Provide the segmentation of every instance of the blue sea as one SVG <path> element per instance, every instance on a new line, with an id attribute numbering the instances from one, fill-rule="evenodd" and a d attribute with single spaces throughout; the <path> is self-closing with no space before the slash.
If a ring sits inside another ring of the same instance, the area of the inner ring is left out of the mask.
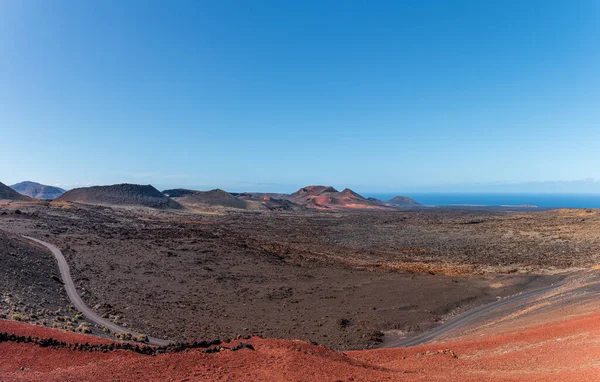
<path id="1" fill-rule="evenodd" d="M 527 194 L 511 193 L 399 193 L 361 193 L 366 197 L 373 197 L 383 201 L 387 201 L 395 196 L 407 196 L 424 205 L 433 206 L 466 205 L 491 206 L 512 206 L 528 204 L 543 208 L 600 208 L 600 194 L 535 194 L 531 193 Z"/>

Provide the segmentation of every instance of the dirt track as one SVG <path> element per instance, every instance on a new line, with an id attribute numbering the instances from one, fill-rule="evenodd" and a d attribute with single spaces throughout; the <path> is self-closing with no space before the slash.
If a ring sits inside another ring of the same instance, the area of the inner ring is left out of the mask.
<path id="1" fill-rule="evenodd" d="M 564 284 L 560 283 L 556 283 L 549 286 L 524 292 L 492 303 L 487 304 L 471 309 L 448 320 L 441 325 L 429 331 L 414 337 L 398 340 L 384 338 L 383 348 L 408 347 L 422 345 L 448 335 L 457 330 L 479 320 L 486 314 L 503 308 L 508 305 L 532 301 L 550 291 L 559 289 Z"/>
<path id="2" fill-rule="evenodd" d="M 24 236 L 27 239 L 42 245 L 52 252 L 57 261 L 61 276 L 61 278 L 68 296 L 73 305 L 91 321 L 101 326 L 105 327 L 118 334 L 127 333 L 131 334 L 133 336 L 138 337 L 140 334 L 117 325 L 110 321 L 101 317 L 97 314 L 85 304 L 78 294 L 70 274 L 69 267 L 61 251 L 55 246 L 51 244 L 32 237 Z M 150 345 L 165 346 L 171 343 L 171 341 L 156 338 L 148 336 Z"/>

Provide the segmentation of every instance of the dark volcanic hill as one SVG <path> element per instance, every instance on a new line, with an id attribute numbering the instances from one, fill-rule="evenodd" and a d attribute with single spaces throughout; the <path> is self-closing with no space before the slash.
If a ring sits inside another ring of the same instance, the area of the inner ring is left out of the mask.
<path id="1" fill-rule="evenodd" d="M 387 204 L 395 207 L 406 208 L 411 208 L 418 207 L 422 206 L 422 205 L 413 199 L 410 198 L 405 196 L 396 196 L 388 201 Z"/>
<path id="2" fill-rule="evenodd" d="M 164 190 L 162 193 L 182 204 L 215 206 L 219 206 L 232 208 L 245 209 L 247 208 L 247 202 L 221 189 L 216 189 L 208 191 L 199 191 L 184 189 L 173 189 L 169 190 Z"/>
<path id="3" fill-rule="evenodd" d="M 266 209 L 274 211 L 295 211 L 304 210 L 304 207 L 285 199 L 276 198 L 268 195 L 264 195 L 260 200 L 262 204 Z"/>
<path id="4" fill-rule="evenodd" d="M 22 195 L 16 191 L 11 188 L 0 182 L 0 200 L 19 200 L 23 201 L 27 200 L 31 200 L 30 198 L 24 195 Z"/>
<path id="5" fill-rule="evenodd" d="M 29 181 L 25 181 L 9 186 L 14 190 L 23 195 L 25 195 L 33 198 L 50 200 L 48 199 L 54 199 L 60 196 L 66 192 L 64 189 L 57 187 L 45 185 L 34 182 Z"/>
<path id="6" fill-rule="evenodd" d="M 370 197 L 366 199 L 373 203 L 382 206 L 386 206 L 386 203 L 376 198 Z"/>
<path id="7" fill-rule="evenodd" d="M 309 186 L 302 188 L 295 192 L 289 195 L 289 199 L 292 200 L 296 199 L 300 201 L 304 198 L 311 198 L 326 193 L 337 193 L 338 191 L 334 188 L 330 186 L 322 186 L 316 185 L 318 186 Z"/>
<path id="8" fill-rule="evenodd" d="M 273 211 L 297 211 L 304 210 L 305 208 L 287 199 L 290 195 L 279 193 L 265 193 L 253 192 L 251 193 L 235 193 L 234 195 L 238 198 L 247 202 L 248 204 L 248 208 L 254 210 L 259 209 Z"/>
<path id="9" fill-rule="evenodd" d="M 267 196 L 276 199 L 282 199 L 288 197 L 289 197 L 289 195 L 284 193 L 274 193 L 254 192 L 250 192 L 234 193 L 232 192 L 231 194 L 241 199 L 243 199 L 248 200 L 253 199 L 257 200 Z"/>
<path id="10" fill-rule="evenodd" d="M 160 209 L 184 209 L 182 205 L 166 196 L 151 185 L 119 184 L 118 185 L 102 186 L 98 186 L 79 188 L 68 191 L 55 200 L 77 202 L 87 204 L 112 205 L 121 206 L 141 206 Z"/>
<path id="11" fill-rule="evenodd" d="M 385 210 L 390 208 L 375 201 L 370 200 L 347 188 L 340 192 L 334 188 L 329 186 L 307 186 L 289 195 L 286 199 L 308 208 L 337 210 L 346 209 L 377 210 Z"/>

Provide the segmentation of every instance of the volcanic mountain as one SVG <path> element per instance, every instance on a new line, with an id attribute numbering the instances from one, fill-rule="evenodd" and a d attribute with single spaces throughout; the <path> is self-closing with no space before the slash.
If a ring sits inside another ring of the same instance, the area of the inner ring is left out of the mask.
<path id="1" fill-rule="evenodd" d="M 406 208 L 413 208 L 422 206 L 421 204 L 410 198 L 405 196 L 396 196 L 388 201 L 387 204 L 395 207 Z"/>
<path id="2" fill-rule="evenodd" d="M 184 209 L 182 205 L 166 196 L 151 185 L 119 184 L 118 185 L 102 186 L 98 186 L 79 188 L 68 191 L 55 200 L 62 201 L 69 201 L 87 204 L 126 206 L 140 206 L 161 209 Z"/>
<path id="3" fill-rule="evenodd" d="M 330 186 L 306 186 L 284 198 L 295 203 L 309 208 L 338 210 L 343 209 L 381 210 L 389 209 L 389 207 L 365 198 L 357 193 L 347 188 L 340 192 Z"/>
<path id="4" fill-rule="evenodd" d="M 13 200 L 22 201 L 31 200 L 30 198 L 24 195 L 22 195 L 16 191 L 11 188 L 0 182 L 0 200 Z"/>
<path id="5" fill-rule="evenodd" d="M 38 199 L 44 199 L 48 200 L 57 198 L 66 192 L 64 189 L 57 187 L 45 185 L 38 183 L 29 181 L 25 181 L 9 186 L 14 190 L 23 195 Z"/>
<path id="6" fill-rule="evenodd" d="M 275 193 L 255 192 L 244 192 L 240 193 L 230 193 L 233 195 L 241 199 L 247 200 L 252 199 L 256 200 L 261 199 L 265 197 L 270 197 L 276 199 L 283 199 L 290 196 L 288 195 L 290 194 L 280 193 Z"/>
<path id="7" fill-rule="evenodd" d="M 171 198 L 184 205 L 196 205 L 219 206 L 232 208 L 245 209 L 247 208 L 247 202 L 221 189 L 216 189 L 208 191 L 199 191 L 184 189 L 173 189 L 169 190 L 164 190 L 162 193 Z"/>
<path id="8" fill-rule="evenodd" d="M 293 202 L 289 200 L 279 198 L 268 195 L 265 195 L 259 198 L 259 200 L 264 207 L 269 210 L 276 211 L 296 211 L 305 209 L 304 207 Z"/>

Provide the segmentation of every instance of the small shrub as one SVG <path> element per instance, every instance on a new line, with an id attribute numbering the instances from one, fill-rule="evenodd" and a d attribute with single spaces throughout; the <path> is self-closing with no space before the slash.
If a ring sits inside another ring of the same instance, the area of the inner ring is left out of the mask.
<path id="1" fill-rule="evenodd" d="M 132 339 L 132 335 L 129 333 L 123 333 L 118 335 L 117 334 L 117 338 L 121 339 L 122 340 L 126 340 L 124 341 L 130 340 Z"/>
<path id="2" fill-rule="evenodd" d="M 12 315 L 12 319 L 16 321 L 26 321 L 27 317 L 25 315 L 17 313 L 15 313 Z"/>
<path id="3" fill-rule="evenodd" d="M 145 343 L 149 342 L 149 339 L 147 335 L 145 334 L 141 334 L 137 336 L 136 341 L 139 342 Z"/>
<path id="4" fill-rule="evenodd" d="M 92 331 L 89 327 L 87 323 L 81 322 L 83 323 L 80 323 L 76 330 L 77 331 L 83 333 L 92 333 Z"/>

